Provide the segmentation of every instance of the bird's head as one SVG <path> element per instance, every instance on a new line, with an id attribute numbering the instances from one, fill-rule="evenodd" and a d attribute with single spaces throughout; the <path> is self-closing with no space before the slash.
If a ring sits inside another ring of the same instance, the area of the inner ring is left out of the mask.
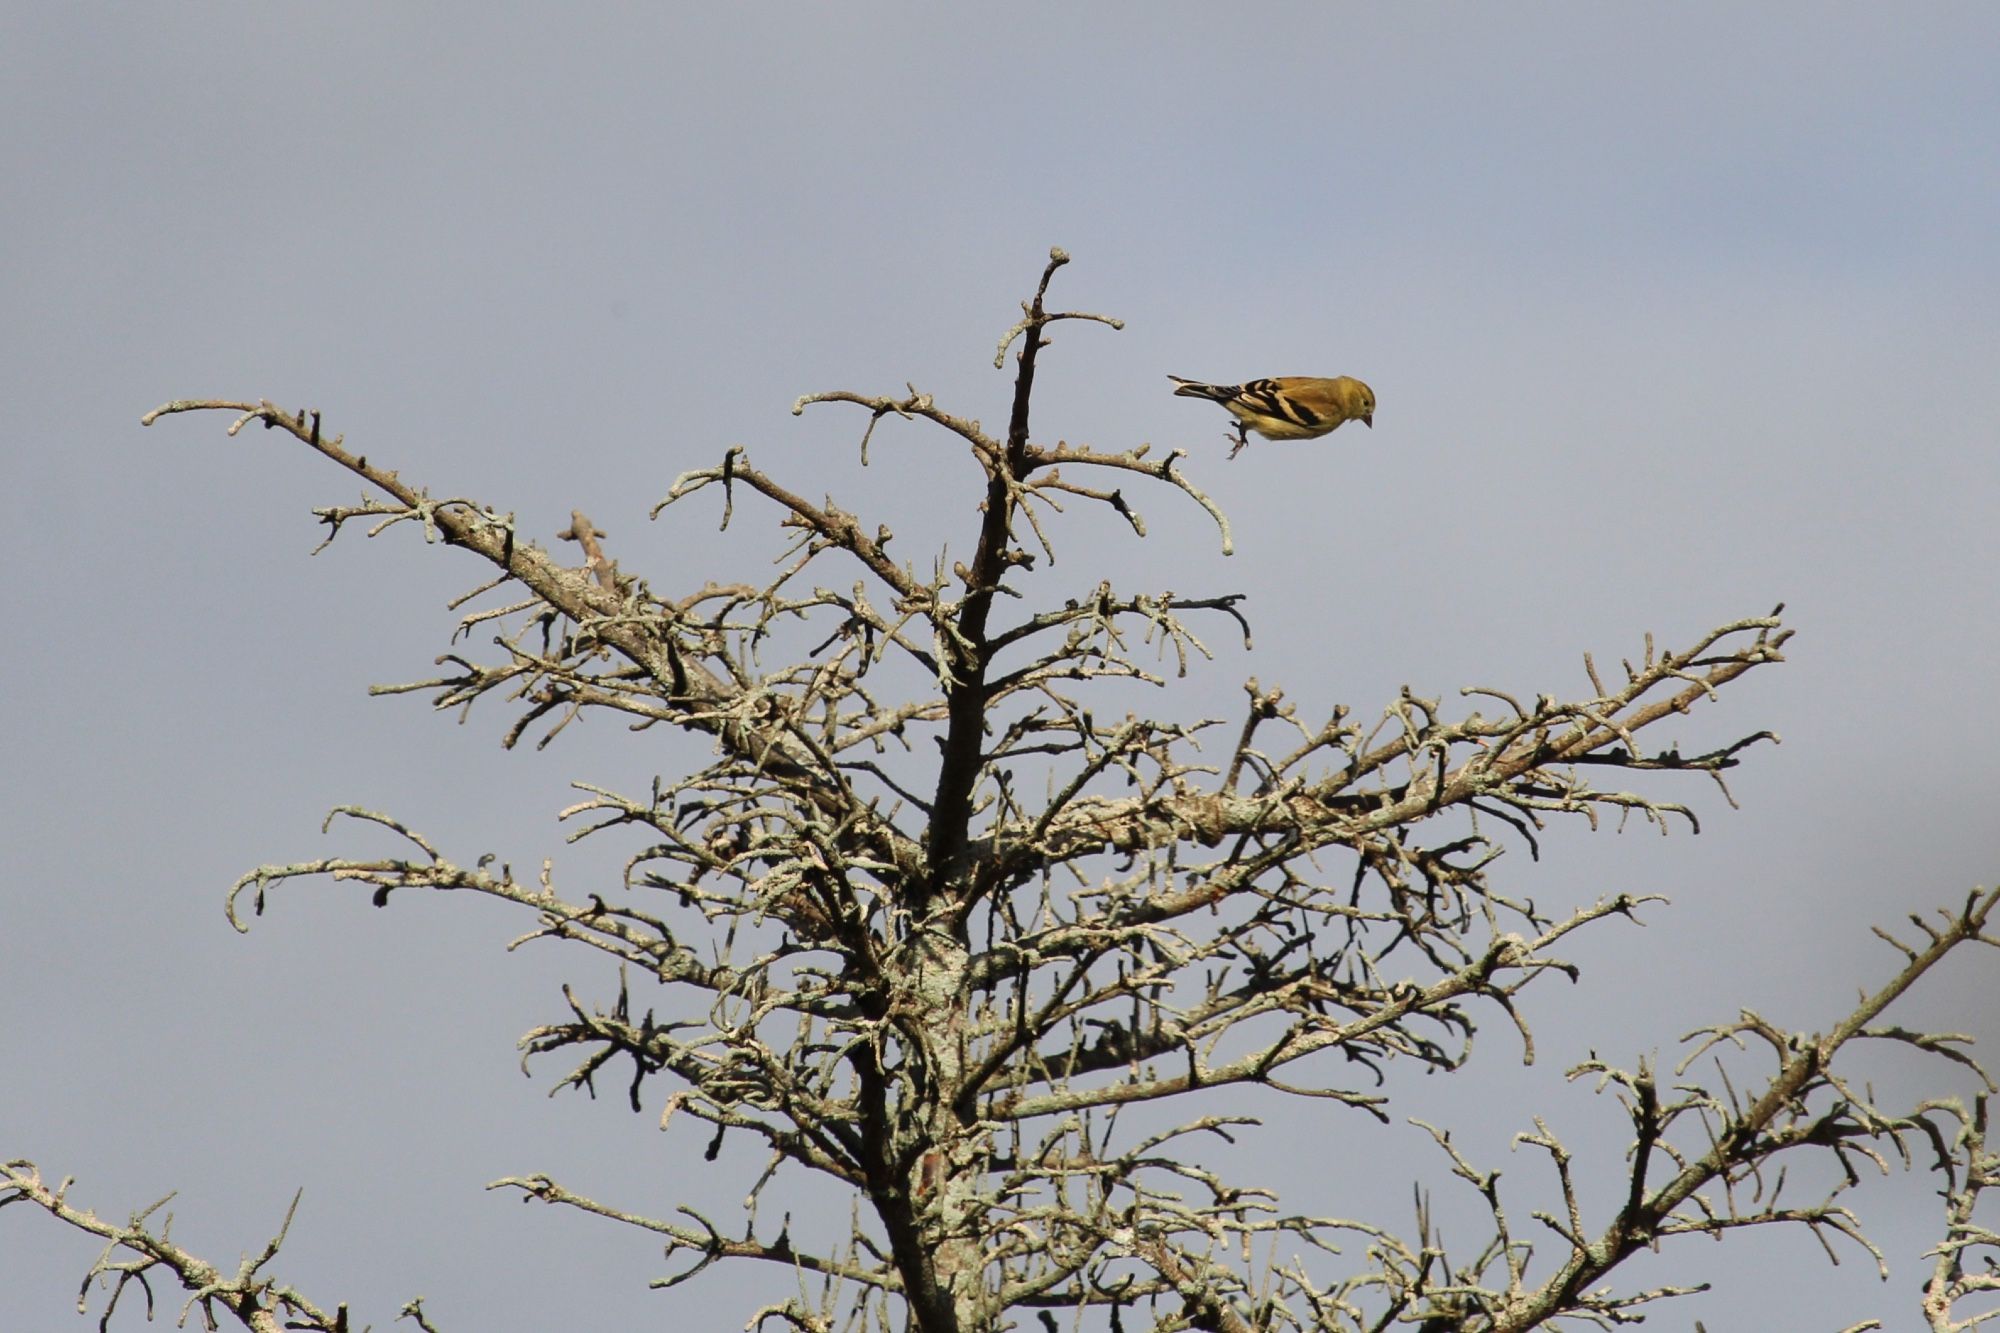
<path id="1" fill-rule="evenodd" d="M 1372 429 L 1372 418 L 1375 408 L 1375 396 L 1371 388 L 1359 381 L 1353 381 L 1355 393 L 1355 416 L 1362 421 L 1364 425 Z"/>

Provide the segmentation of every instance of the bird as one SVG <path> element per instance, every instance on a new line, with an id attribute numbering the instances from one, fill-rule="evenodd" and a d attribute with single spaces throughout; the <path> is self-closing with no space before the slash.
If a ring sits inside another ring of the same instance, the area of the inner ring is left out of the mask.
<path id="1" fill-rule="evenodd" d="M 1376 395 L 1363 381 L 1346 376 L 1327 378 L 1303 376 L 1266 377 L 1234 385 L 1214 385 L 1169 375 L 1176 385 L 1175 395 L 1208 399 L 1220 403 L 1237 419 L 1236 444 L 1228 456 L 1233 459 L 1247 444 L 1248 429 L 1272 440 L 1304 440 L 1324 436 L 1348 421 L 1357 419 L 1371 429 Z"/>

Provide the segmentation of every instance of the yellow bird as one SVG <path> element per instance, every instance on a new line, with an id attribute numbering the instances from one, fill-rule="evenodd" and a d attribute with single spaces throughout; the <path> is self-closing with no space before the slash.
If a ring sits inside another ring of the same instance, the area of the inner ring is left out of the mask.
<path id="1" fill-rule="evenodd" d="M 1262 378 L 1235 385 L 1206 384 L 1169 375 L 1176 384 L 1175 395 L 1202 398 L 1220 403 L 1237 419 L 1236 444 L 1228 457 L 1233 458 L 1247 443 L 1248 429 L 1272 440 L 1305 440 L 1326 435 L 1348 421 L 1357 419 L 1371 428 L 1376 396 L 1366 384 L 1349 376 L 1329 378 L 1294 376 Z"/>

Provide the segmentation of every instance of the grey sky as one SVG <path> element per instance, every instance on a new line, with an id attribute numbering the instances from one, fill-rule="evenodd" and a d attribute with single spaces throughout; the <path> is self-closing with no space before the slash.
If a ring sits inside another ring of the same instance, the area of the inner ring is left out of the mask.
<path id="1" fill-rule="evenodd" d="M 1818 1027 L 1892 963 L 1867 930 L 1994 878 L 2000 375 L 2000 12 L 1989 6 L 1362 7 L 1006 6 L 1004 19 L 941 6 L 359 8 L 252 5 L 16 6 L 0 39 L 0 264 L 7 801 L 0 803 L 0 1149 L 78 1178 L 77 1199 L 115 1216 L 177 1188 L 175 1236 L 221 1263 L 259 1244 L 305 1185 L 282 1276 L 383 1326 L 415 1293 L 447 1328 L 735 1327 L 762 1298 L 745 1275 L 649 1294 L 658 1251 L 642 1237 L 480 1192 L 487 1179 L 538 1169 L 657 1212 L 688 1196 L 731 1219 L 750 1177 L 607 1099 L 548 1099 L 513 1069 L 513 1039 L 559 1012 L 559 980 L 605 981 L 556 951 L 499 952 L 522 924 L 480 904 L 293 889 L 247 939 L 222 922 L 221 893 L 244 868 L 364 845 L 317 829 L 332 804 L 392 810 L 465 860 L 486 849 L 584 881 L 617 858 L 562 848 L 571 780 L 639 784 L 684 752 L 598 722 L 538 753 L 501 751 L 497 712 L 455 727 L 413 697 L 368 700 L 364 685 L 426 674 L 478 569 L 403 532 L 321 553 L 310 506 L 352 500 L 357 487 L 275 436 L 184 417 L 141 432 L 138 414 L 173 396 L 263 397 L 324 409 L 329 428 L 435 491 L 494 503 L 546 541 L 580 507 L 656 586 L 746 575 L 780 547 L 767 517 L 745 508 L 722 540 L 710 505 L 643 517 L 677 474 L 745 443 L 764 466 L 896 527 L 909 551 L 970 533 L 969 465 L 915 428 L 884 425 L 861 471 L 858 416 L 788 410 L 804 391 L 924 389 L 953 410 L 997 421 L 1008 382 L 989 361 L 1052 243 L 1071 251 L 1059 302 L 1126 318 L 1124 332 L 1069 325 L 1047 358 L 1039 431 L 1077 441 L 1182 447 L 1239 532 L 1226 562 L 1199 512 L 1152 496 L 1147 543 L 1079 516 L 1056 578 L 1251 593 L 1257 653 L 1231 646 L 1162 712 L 1234 713 L 1243 676 L 1283 682 L 1306 709 L 1378 710 L 1399 687 L 1582 691 L 1581 652 L 1609 660 L 1788 602 L 1793 659 L 1686 725 L 1691 744 L 1770 726 L 1784 735 L 1731 780 L 1742 811 L 1697 790 L 1702 836 L 1556 837 L 1540 865 L 1514 854 L 1510 882 L 1551 902 L 1631 888 L 1674 900 L 1579 947 L 1583 983 L 1531 1003 L 1545 1046 L 1532 1071 L 1492 1032 L 1493 1111 L 1441 1104 L 1431 1079 L 1399 1111 L 1460 1120 L 1511 1180 L 1539 1173 L 1505 1146 L 1536 1109 L 1587 1134 L 1609 1114 L 1558 1075 L 1591 1047 L 1623 1061 L 1751 1004 L 1791 1027 Z M 1655 1316 L 1663 1328 L 1911 1326 L 1921 1251 L 1937 1233 L 1930 1181 L 1912 1176 L 1870 1194 L 1894 1277 L 1779 1235 L 1667 1255 L 1657 1279 L 1715 1278 L 1718 1291 Z M 1224 460 L 1222 413 L 1168 396 L 1167 373 L 1226 380 L 1273 373 L 1359 374 L 1381 397 L 1375 428 Z M 0 1330 L 64 1329 L 91 1248 L 17 1209 L 0 1215 Z M 1248 1176 L 1326 1172 L 1294 1206 L 1404 1220 L 1408 1167 L 1380 1176 L 1389 1137 L 1288 1112 L 1275 1136 L 1355 1137 L 1352 1168 L 1297 1166 L 1275 1141 Z M 1937 977 L 1904 1017 L 2000 1038 L 2000 971 Z"/>

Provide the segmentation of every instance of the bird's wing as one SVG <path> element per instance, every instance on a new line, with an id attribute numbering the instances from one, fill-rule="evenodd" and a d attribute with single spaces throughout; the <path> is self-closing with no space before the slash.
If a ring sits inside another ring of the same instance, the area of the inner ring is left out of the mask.
<path id="1" fill-rule="evenodd" d="M 1328 392 L 1329 382 L 1311 377 L 1286 376 L 1257 379 L 1241 385 L 1235 397 L 1240 405 L 1262 415 L 1309 429 L 1322 425 L 1327 418 L 1339 415 L 1339 405 Z"/>

